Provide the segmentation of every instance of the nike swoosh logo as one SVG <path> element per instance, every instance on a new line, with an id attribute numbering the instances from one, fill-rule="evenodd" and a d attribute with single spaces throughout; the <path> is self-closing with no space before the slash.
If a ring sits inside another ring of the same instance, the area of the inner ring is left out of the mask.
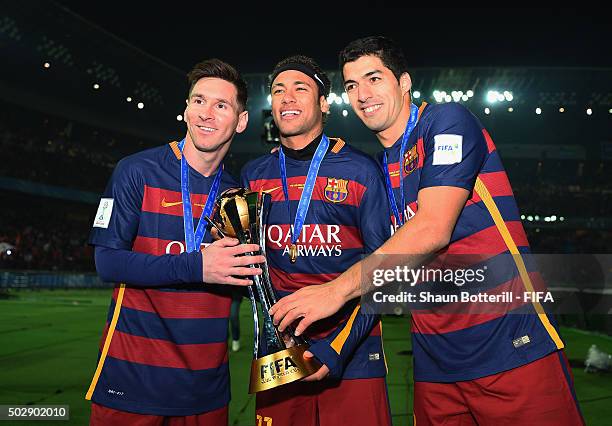
<path id="1" fill-rule="evenodd" d="M 182 203 L 182 201 L 176 202 L 167 202 L 164 197 L 161 202 L 161 207 L 166 208 L 175 206 L 183 204 Z M 205 205 L 196 203 L 193 205 L 204 208 L 204 206 Z"/>
<path id="2" fill-rule="evenodd" d="M 270 189 L 263 189 L 262 192 L 267 193 L 271 193 L 281 188 L 282 188 L 282 186 L 278 186 Z M 302 188 L 303 190 L 304 185 L 305 184 L 290 184 L 289 187 L 296 188 Z"/>
<path id="3" fill-rule="evenodd" d="M 271 193 L 281 188 L 281 186 L 279 186 L 269 189 L 263 189 L 262 192 L 267 193 Z"/>

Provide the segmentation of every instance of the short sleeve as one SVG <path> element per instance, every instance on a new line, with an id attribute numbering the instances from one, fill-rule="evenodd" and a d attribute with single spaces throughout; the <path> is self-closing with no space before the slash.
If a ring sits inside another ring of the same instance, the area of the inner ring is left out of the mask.
<path id="1" fill-rule="evenodd" d="M 131 249 L 138 230 L 144 187 L 144 181 L 141 171 L 135 162 L 124 159 L 118 163 L 100 201 L 90 236 L 89 243 L 93 245 L 117 249 Z"/>
<path id="2" fill-rule="evenodd" d="M 449 186 L 460 187 L 472 191 L 477 177 L 484 163 L 488 151 L 481 124 L 467 109 L 458 104 L 452 103 L 438 106 L 429 119 L 430 123 L 425 129 L 424 142 L 425 159 L 421 173 L 420 188 L 439 186 Z"/>

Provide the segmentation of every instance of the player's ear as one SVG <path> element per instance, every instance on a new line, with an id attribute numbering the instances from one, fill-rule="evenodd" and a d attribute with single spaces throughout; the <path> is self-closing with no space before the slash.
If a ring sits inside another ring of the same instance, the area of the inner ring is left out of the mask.
<path id="1" fill-rule="evenodd" d="M 400 76 L 400 79 L 399 81 L 402 94 L 403 95 L 407 94 L 411 89 L 412 87 L 412 82 L 409 73 L 405 72 Z"/>
<path id="2" fill-rule="evenodd" d="M 321 95 L 320 98 L 319 102 L 320 104 L 320 108 L 322 112 L 327 114 L 329 112 L 330 108 L 329 104 L 325 96 Z"/>
<path id="3" fill-rule="evenodd" d="M 247 110 L 240 112 L 238 119 L 238 123 L 236 128 L 236 132 L 238 133 L 242 133 L 246 128 L 248 124 L 248 112 Z"/>

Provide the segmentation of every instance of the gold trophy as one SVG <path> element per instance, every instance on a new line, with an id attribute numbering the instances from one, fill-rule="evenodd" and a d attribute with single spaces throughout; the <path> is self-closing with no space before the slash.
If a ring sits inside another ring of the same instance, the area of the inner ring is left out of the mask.
<path id="1" fill-rule="evenodd" d="M 262 268 L 262 275 L 253 277 L 253 285 L 248 288 L 253 313 L 254 327 L 254 344 L 249 393 L 255 393 L 293 382 L 316 372 L 322 365 L 314 358 L 304 359 L 303 354 L 310 346 L 302 336 L 295 336 L 291 328 L 280 333 L 273 324 L 269 310 L 276 302 L 277 298 L 271 283 L 267 264 L 249 266 Z M 235 237 L 243 244 L 253 243 L 259 245 L 261 254 L 266 255 L 265 227 L 272 197 L 266 193 L 249 191 L 243 188 L 230 188 L 220 195 L 213 210 L 212 219 L 206 219 L 223 236 Z M 260 321 L 256 302 L 258 298 L 261 306 L 262 321 Z M 264 329 L 260 331 L 260 322 Z M 261 340 L 262 333 L 265 339 Z"/>

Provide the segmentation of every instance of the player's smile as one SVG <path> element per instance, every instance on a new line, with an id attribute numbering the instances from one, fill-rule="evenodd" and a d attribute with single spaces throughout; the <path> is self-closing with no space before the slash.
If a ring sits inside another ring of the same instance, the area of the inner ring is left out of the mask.
<path id="1" fill-rule="evenodd" d="M 217 130 L 217 129 L 214 128 L 201 125 L 197 125 L 195 126 L 205 134 L 211 134 Z"/>
<path id="2" fill-rule="evenodd" d="M 302 111 L 297 109 L 291 108 L 293 109 L 281 109 L 281 120 L 291 120 L 295 119 L 301 115 Z"/>
<path id="3" fill-rule="evenodd" d="M 380 103 L 377 103 L 379 104 L 372 104 L 363 106 L 360 108 L 363 112 L 366 117 L 370 117 L 374 115 L 382 106 L 384 104 Z"/>

